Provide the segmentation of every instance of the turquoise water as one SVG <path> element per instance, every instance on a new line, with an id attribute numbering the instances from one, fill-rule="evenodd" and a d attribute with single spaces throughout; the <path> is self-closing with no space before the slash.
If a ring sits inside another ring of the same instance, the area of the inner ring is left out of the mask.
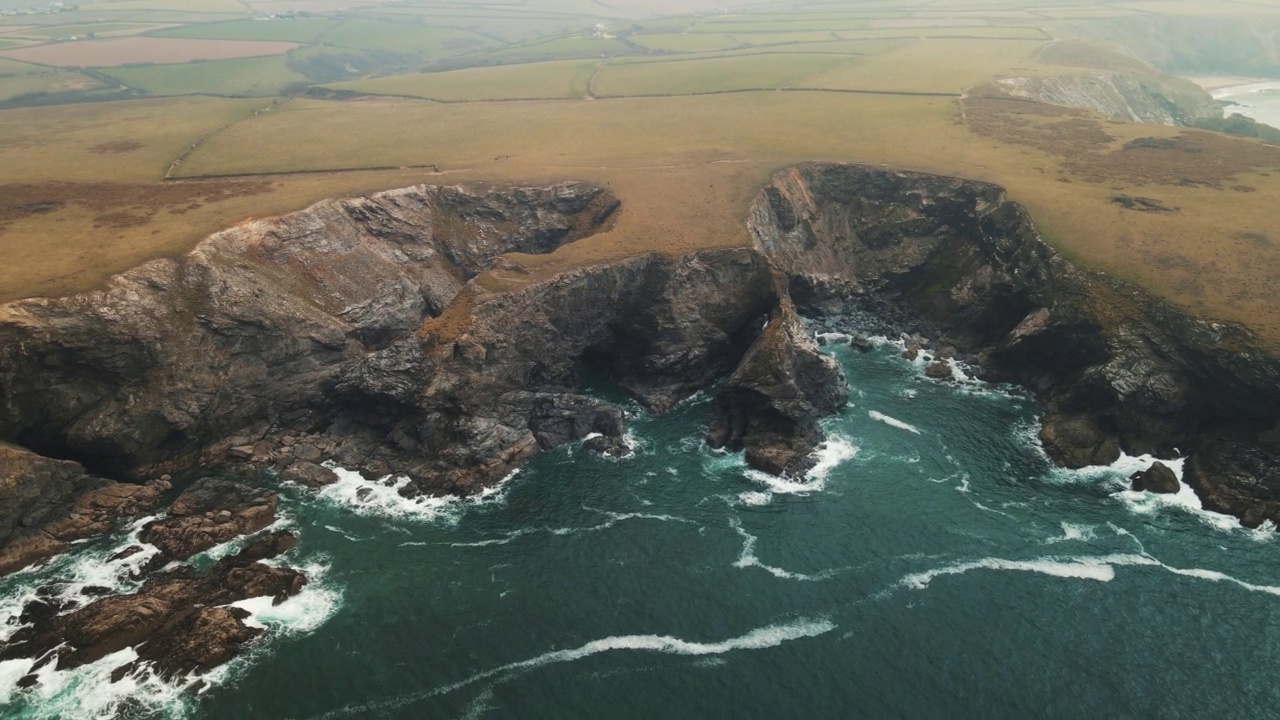
<path id="1" fill-rule="evenodd" d="M 287 488 L 282 506 L 301 543 L 288 562 L 306 566 L 317 579 L 303 594 L 276 608 L 250 603 L 256 621 L 273 629 L 269 639 L 216 675 L 214 687 L 194 698 L 161 684 L 111 685 L 104 664 L 21 696 L 0 663 L 0 697 L 6 715 L 21 717 L 93 716 L 131 693 L 165 715 L 213 718 L 621 717 L 1080 716 L 1254 717 L 1272 714 L 1280 695 L 1272 676 L 1280 646 L 1280 578 L 1274 536 L 1200 510 L 1193 495 L 1162 498 L 1124 491 L 1126 475 L 1144 462 L 1125 458 L 1113 468 L 1069 472 L 1051 467 L 1037 447 L 1035 403 L 970 382 L 936 384 L 887 344 L 866 356 L 835 348 L 856 391 L 844 413 L 830 421 L 822 464 L 806 484 L 784 482 L 746 471 L 739 456 L 711 453 L 701 444 L 708 399 L 696 398 L 665 418 L 633 417 L 634 457 L 616 462 L 569 449 L 543 455 L 495 492 L 477 500 L 416 506 L 387 491 L 362 504 L 353 499 L 363 483 L 352 476 L 318 496 Z M 0 588 L 0 615 L 41 578 L 114 570 L 97 561 L 127 537 L 94 544 L 51 568 L 8 579 Z"/>

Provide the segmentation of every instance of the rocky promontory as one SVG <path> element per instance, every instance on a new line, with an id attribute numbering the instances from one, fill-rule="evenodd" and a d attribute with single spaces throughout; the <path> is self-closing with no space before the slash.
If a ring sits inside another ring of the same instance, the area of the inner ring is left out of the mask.
<path id="1" fill-rule="evenodd" d="M 1195 318 L 1135 286 L 1072 265 L 1043 242 L 1024 209 L 1007 199 L 1002 189 L 985 183 L 857 165 L 809 164 L 781 172 L 752 204 L 749 225 L 758 249 L 791 278 L 791 295 L 801 310 L 818 314 L 854 310 L 896 320 L 952 349 L 980 367 L 986 379 L 1016 383 L 1033 390 L 1045 406 L 1040 436 L 1050 457 L 1069 468 L 1112 463 L 1124 452 L 1170 458 L 1188 455 L 1187 479 L 1209 509 L 1231 513 L 1252 527 L 1268 519 L 1280 523 L 1279 497 L 1280 359 L 1244 327 Z"/>

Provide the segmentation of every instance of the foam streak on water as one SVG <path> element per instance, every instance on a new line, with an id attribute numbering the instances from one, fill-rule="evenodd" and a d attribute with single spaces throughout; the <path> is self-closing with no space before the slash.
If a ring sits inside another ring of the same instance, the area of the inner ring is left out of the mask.
<path id="1" fill-rule="evenodd" d="M 1013 560 L 998 558 L 988 558 L 955 564 L 906 576 L 899 584 L 914 589 L 925 589 L 936 577 L 960 575 L 976 570 L 989 570 L 1030 572 L 1064 578 L 1086 579 L 1105 582 L 1115 579 L 1115 566 L 1142 566 L 1159 568 L 1175 575 L 1217 582 L 1226 582 L 1250 591 L 1280 596 L 1280 586 L 1262 585 L 1245 581 L 1215 570 L 1196 568 L 1180 568 L 1166 564 L 1147 554 L 1113 554 L 1097 556 L 1050 557 L 1027 560 Z"/>
<path id="2" fill-rule="evenodd" d="M 731 516 L 730 523 L 733 528 L 743 539 L 743 548 L 733 567 L 742 568 L 759 568 L 780 579 L 811 582 L 830 579 L 836 572 L 829 570 L 813 575 L 788 571 L 762 563 L 755 554 L 755 548 L 758 541 L 757 537 L 749 533 L 743 528 L 739 519 Z"/>
<path id="3" fill-rule="evenodd" d="M 914 426 L 907 423 L 884 414 L 877 411 L 869 411 L 869 416 L 873 419 L 890 426 L 910 432 L 917 435 L 921 434 L 920 430 Z"/>
<path id="4" fill-rule="evenodd" d="M 515 674 L 551 664 L 577 661 L 600 653 L 620 651 L 637 651 L 690 656 L 709 656 L 744 650 L 760 650 L 776 647 L 786 642 L 822 635 L 835 629 L 836 625 L 826 618 L 809 618 L 757 628 L 741 636 L 718 642 L 708 643 L 689 641 L 671 636 L 657 635 L 637 635 L 613 636 L 589 642 L 576 648 L 548 652 L 533 658 L 501 666 L 475 674 L 464 680 L 425 692 L 416 693 L 358 706 L 351 706 L 319 716 L 325 718 L 352 716 L 364 716 L 405 706 L 433 696 L 446 694 L 483 680 Z"/>

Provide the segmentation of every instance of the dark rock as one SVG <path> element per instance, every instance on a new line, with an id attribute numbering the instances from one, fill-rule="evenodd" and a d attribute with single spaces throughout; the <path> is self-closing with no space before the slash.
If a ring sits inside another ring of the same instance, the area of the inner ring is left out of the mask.
<path id="1" fill-rule="evenodd" d="M 130 557 L 144 551 L 143 547 L 135 544 L 127 547 L 109 558 L 107 562 L 116 562 Z"/>
<path id="2" fill-rule="evenodd" d="M 155 545 L 169 558 L 184 559 L 241 535 L 252 534 L 276 521 L 277 496 L 273 493 L 228 480 L 204 477 L 196 482 L 176 499 L 169 509 L 169 517 L 149 523 L 143 529 L 139 537 L 142 541 Z"/>
<path id="3" fill-rule="evenodd" d="M 925 369 L 925 375 L 930 378 L 935 379 L 953 379 L 953 374 L 952 369 L 948 363 L 941 361 L 936 361 L 929 365 Z"/>
<path id="4" fill-rule="evenodd" d="M 1196 491 L 1206 509 L 1239 517 L 1244 526 L 1254 528 L 1269 520 L 1280 526 L 1280 454 L 1239 441 L 1226 438 L 1215 438 L 1187 458 L 1184 470 L 1184 481 Z"/>
<path id="5" fill-rule="evenodd" d="M 600 435 L 583 440 L 583 448 L 588 451 L 607 456 L 621 458 L 630 454 L 631 450 L 623 438 L 615 436 L 607 436 Z"/>
<path id="6" fill-rule="evenodd" d="M 101 598 L 81 608 L 52 608 L 24 613 L 24 624 L 0 650 L 0 660 L 56 657 L 58 670 L 66 670 L 95 661 L 127 647 L 136 647 L 140 661 L 150 662 L 163 677 L 173 678 L 203 672 L 236 656 L 261 631 L 242 624 L 247 614 L 234 608 L 221 607 L 240 600 L 265 596 L 282 601 L 300 592 L 306 580 L 298 571 L 265 565 L 260 562 L 292 547 L 292 535 L 276 532 L 253 543 L 238 554 L 218 561 L 207 574 L 199 574 L 186 567 L 151 577 L 137 593 Z M 131 664 L 116 668 L 112 675 L 117 679 L 135 670 Z"/>
<path id="7" fill-rule="evenodd" d="M 1134 473 L 1131 477 L 1131 488 L 1136 491 L 1147 491 L 1164 494 L 1172 494 L 1180 491 L 1181 485 L 1173 471 L 1162 462 L 1156 461 L 1147 470 Z"/>
<path id="8" fill-rule="evenodd" d="M 913 344 L 903 351 L 902 356 L 905 360 L 914 361 L 919 357 L 921 350 L 920 346 Z"/>
<path id="9" fill-rule="evenodd" d="M 0 575 L 4 575 L 61 553 L 68 547 L 68 543 L 113 531 L 122 519 L 137 517 L 153 510 L 168 483 L 161 481 L 152 481 L 144 485 L 121 484 L 90 475 L 78 463 L 47 458 L 16 446 L 0 442 Z"/>
<path id="10" fill-rule="evenodd" d="M 281 474 L 281 478 L 312 488 L 318 488 L 338 482 L 339 478 L 334 471 L 314 463 L 302 461 L 297 461 L 290 464 Z"/>
<path id="11" fill-rule="evenodd" d="M 818 350 L 788 299 L 782 298 L 761 335 L 713 399 L 711 421 L 707 441 L 710 447 L 744 451 L 748 466 L 774 474 L 800 475 L 813 465 L 811 454 L 821 439 L 817 420 L 838 411 L 848 401 L 849 389 L 838 364 Z"/>
<path id="12" fill-rule="evenodd" d="M 1181 450 L 1195 457 L 1208 438 L 1221 437 L 1261 450 L 1264 432 L 1280 421 L 1280 359 L 1243 327 L 1194 318 L 1139 288 L 1072 265 L 1043 243 L 1024 209 L 1006 199 L 1003 189 L 983 183 L 859 165 L 807 164 L 781 172 L 751 206 L 749 225 L 757 247 L 791 278 L 790 286 L 806 288 L 806 303 L 817 307 L 834 298 L 835 277 L 856 290 L 851 304 L 909 329 L 914 322 L 940 346 L 977 362 L 985 379 L 1024 385 L 1046 405 L 1041 436 L 1047 452 L 1057 462 L 1073 467 L 1112 463 L 1122 451 L 1170 456 Z M 1251 505 L 1255 516 L 1267 515 L 1270 501 L 1261 486 L 1240 481 L 1221 503 L 1242 519 Z M 912 337 L 905 355 L 915 360 L 924 344 Z"/>
<path id="13" fill-rule="evenodd" d="M 862 335 L 858 334 L 854 334 L 850 338 L 848 343 L 850 347 L 859 352 L 864 354 L 869 353 L 874 349 L 874 345 L 869 339 Z"/>

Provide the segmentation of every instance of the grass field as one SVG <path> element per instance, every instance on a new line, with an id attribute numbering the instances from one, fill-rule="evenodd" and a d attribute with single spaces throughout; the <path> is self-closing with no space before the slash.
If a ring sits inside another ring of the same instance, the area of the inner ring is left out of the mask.
<path id="1" fill-rule="evenodd" d="M 514 59 L 574 58 L 603 57 L 636 53 L 636 49 L 616 39 L 573 36 L 512 46 L 489 53 L 488 57 Z"/>
<path id="2" fill-rule="evenodd" d="M 246 6 L 236 0 L 109 0 L 105 2 L 86 3 L 79 6 L 80 10 L 87 13 L 106 11 L 132 11 L 147 10 L 216 13 L 241 13 L 245 11 Z"/>
<path id="3" fill-rule="evenodd" d="M 850 58 L 837 55 L 778 54 L 655 62 L 637 62 L 605 66 L 593 84 L 598 97 L 705 93 L 748 89 L 777 88 L 800 79 L 826 71 L 849 62 Z"/>
<path id="4" fill-rule="evenodd" d="M 276 95 L 291 84 L 305 83 L 307 78 L 289 67 L 284 56 L 259 57 L 191 63 L 131 66 L 106 69 L 104 73 L 130 87 L 141 90 L 152 96 L 206 94 L 242 97 L 263 97 Z"/>
<path id="5" fill-rule="evenodd" d="M 143 31 L 158 27 L 151 24 L 125 23 L 92 23 L 94 24 L 61 25 L 33 28 L 23 31 L 24 35 L 48 38 L 65 38 L 73 36 L 83 37 L 87 34 L 92 33 L 99 36 L 108 34 L 137 31 Z"/>
<path id="6" fill-rule="evenodd" d="M 173 63 L 282 54 L 297 47 L 295 43 L 212 40 L 194 40 L 141 37 L 128 37 L 116 39 L 80 41 L 51 44 L 7 51 L 5 57 L 27 62 L 66 67 L 114 67 L 145 63 Z"/>
<path id="7" fill-rule="evenodd" d="M 726 35 L 710 34 L 675 33 L 658 33 L 632 36 L 631 40 L 638 45 L 655 50 L 678 52 L 695 52 L 720 50 L 740 46 L 742 43 Z"/>
<path id="8" fill-rule="evenodd" d="M 495 46 L 495 42 L 469 31 L 444 28 L 431 27 L 424 24 L 387 22 L 373 20 L 353 19 L 342 22 L 323 36 L 325 44 L 358 49 L 376 49 L 382 51 L 406 54 L 421 58 L 437 58 L 468 52 L 474 52 Z"/>
<path id="9" fill-rule="evenodd" d="M 49 92 L 53 93 L 93 89 L 103 87 L 102 83 L 92 78 L 74 72 L 44 68 L 37 68 L 30 72 L 8 74 L 0 73 L 0 102 L 35 93 Z"/>
<path id="10" fill-rule="evenodd" d="M 289 19 L 278 19 L 231 20 L 223 22 L 195 24 L 163 29 L 153 33 L 152 36 L 173 38 L 284 41 L 302 43 L 314 43 L 321 35 L 337 26 L 338 21 L 323 19 Z"/>
<path id="11" fill-rule="evenodd" d="M 1028 60 L 1043 43 L 1039 41 L 979 41 L 951 39 L 917 41 L 888 52 L 811 77 L 798 84 L 803 87 L 889 91 L 959 93 L 971 86 L 997 74 L 1007 71 Z"/>
<path id="12" fill-rule="evenodd" d="M 753 12 L 650 19 L 633 0 L 531 0 L 521 3 L 397 3 L 350 0 L 248 0 L 257 12 L 304 10 L 325 16 L 296 20 L 251 20 L 245 6 L 224 0 L 121 0 L 19 22 L 53 38 L 57 26 L 173 22 L 153 40 L 204 43 L 274 39 L 305 44 L 287 55 L 102 70 L 152 94 L 271 94 L 292 83 L 327 82 L 334 88 L 374 94 L 344 101 L 306 97 L 239 99 L 183 97 L 0 111 L 0 237 L 10 262 L 0 266 L 0 298 L 84 289 L 149 257 L 182 252 L 203 236 L 244 219 L 287 212 L 318 199 L 422 182 L 542 182 L 572 178 L 608 184 L 625 203 L 613 231 L 524 262 L 535 274 L 649 249 L 671 252 L 749 242 L 742 224 L 746 205 L 773 171 L 811 160 L 859 161 L 997 182 L 1028 208 L 1048 240 L 1070 258 L 1136 281 L 1198 313 L 1248 323 L 1280 347 L 1280 318 L 1273 305 L 1280 283 L 1280 233 L 1273 228 L 1280 183 L 1280 156 L 1248 140 L 1107 121 L 1080 112 L 959 94 L 994 76 L 1130 66 L 1093 46 L 1059 42 L 1038 57 L 1047 36 L 1094 12 L 1246 12 L 1233 3 L 1124 3 L 1098 8 L 1055 0 L 937 0 L 918 7 L 886 2 L 828 2 L 800 12 L 785 4 L 752 6 Z M 81 74 L 0 60 L 0 98 L 22 86 L 93 79 Z M 1114 202 L 1117 195 L 1139 196 L 1176 210 L 1140 213 Z M 681 4 L 673 13 L 715 9 L 711 1 Z M 938 96 L 845 93 L 832 90 L 946 94 Z M 776 90 L 698 95 L 760 87 Z M 424 66 L 449 71 L 405 74 Z M 206 177 L 251 174 L 241 181 Z M 171 167 L 180 182 L 161 181 Z"/>
<path id="13" fill-rule="evenodd" d="M 581 98 L 587 95 L 589 80 L 598 67 L 596 61 L 584 60 L 526 64 L 435 73 L 423 73 L 341 83 L 325 86 L 331 88 L 373 94 L 413 96 L 448 101 L 544 98 Z"/>

